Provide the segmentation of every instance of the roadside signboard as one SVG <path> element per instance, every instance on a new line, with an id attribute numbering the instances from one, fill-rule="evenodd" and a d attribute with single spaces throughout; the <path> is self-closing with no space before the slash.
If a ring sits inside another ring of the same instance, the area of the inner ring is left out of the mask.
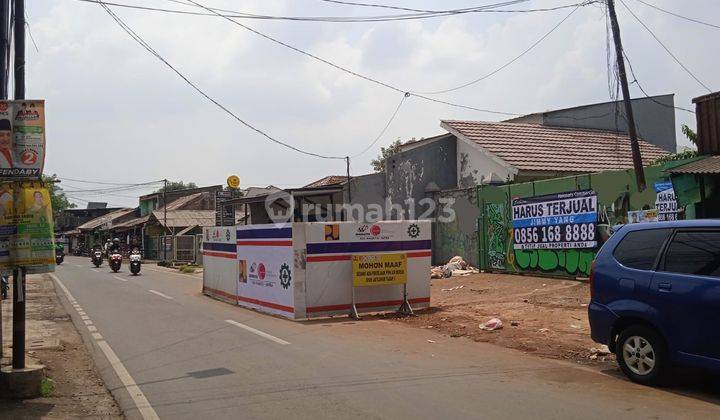
<path id="1" fill-rule="evenodd" d="M 677 220 L 677 203 L 672 182 L 658 182 L 654 184 L 656 195 L 657 221 L 672 221 Z"/>
<path id="2" fill-rule="evenodd" d="M 240 186 L 240 178 L 236 175 L 232 175 L 227 178 L 227 183 L 228 187 L 234 189 L 238 189 Z"/>
<path id="3" fill-rule="evenodd" d="M 4 180 L 39 179 L 42 173 L 45 157 L 45 116 L 43 100 L 19 100 L 17 101 L 0 101 L 0 178 Z"/>
<path id="4" fill-rule="evenodd" d="M 232 199 L 234 195 L 232 191 L 217 191 L 215 196 L 216 226 L 235 226 L 235 213 L 233 205 L 224 205 L 225 201 Z"/>
<path id="5" fill-rule="evenodd" d="M 387 254 L 356 254 L 352 256 L 353 286 L 370 286 L 400 284 L 407 284 L 407 257 L 405 253 L 389 253 Z"/>
<path id="6" fill-rule="evenodd" d="M 514 249 L 569 249 L 592 248 L 597 246 L 596 230 L 597 218 L 597 194 L 592 190 L 582 190 L 534 197 L 513 199 L 512 204 L 513 245 Z"/>

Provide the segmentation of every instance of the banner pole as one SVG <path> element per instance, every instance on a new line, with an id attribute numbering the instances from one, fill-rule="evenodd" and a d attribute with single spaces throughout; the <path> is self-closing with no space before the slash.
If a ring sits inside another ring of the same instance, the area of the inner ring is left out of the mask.
<path id="1" fill-rule="evenodd" d="M 351 302 L 352 300 L 351 306 L 351 310 L 349 316 L 352 318 L 356 319 L 360 319 L 359 313 L 358 313 L 355 300 L 355 288 L 354 284 L 351 284 Z"/>
<path id="2" fill-rule="evenodd" d="M 398 310 L 398 314 L 399 313 L 407 315 L 414 315 L 414 313 L 408 299 L 407 288 L 407 283 L 403 283 L 403 301 L 401 305 Z"/>

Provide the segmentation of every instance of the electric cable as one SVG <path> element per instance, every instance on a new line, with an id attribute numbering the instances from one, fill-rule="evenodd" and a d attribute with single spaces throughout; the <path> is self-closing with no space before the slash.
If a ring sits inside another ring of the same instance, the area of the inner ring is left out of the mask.
<path id="1" fill-rule="evenodd" d="M 398 104 L 390 118 L 386 124 L 374 140 L 365 148 L 360 152 L 354 155 L 350 156 L 350 158 L 354 158 L 364 154 L 381 139 L 384 134 L 398 114 L 401 108 L 405 101 L 409 96 L 407 93 L 402 96 L 402 98 Z"/>
<path id="2" fill-rule="evenodd" d="M 522 52 L 509 61 L 490 72 L 478 78 L 455 87 L 442 90 L 432 91 L 426 92 L 416 91 L 416 93 L 427 94 L 431 95 L 451 92 L 470 86 L 486 79 L 498 73 L 528 53 L 548 37 L 568 19 L 582 6 L 588 2 L 584 2 L 575 7 L 574 9 L 547 32 Z"/>
<path id="3" fill-rule="evenodd" d="M 641 0 L 635 0 L 645 5 L 670 15 L 692 22 L 711 27 L 718 29 L 720 29 L 720 25 L 713 24 L 696 19 L 684 16 L 665 9 L 659 7 Z"/>
<path id="4" fill-rule="evenodd" d="M 633 67 L 631 62 L 625 50 L 623 48 L 623 55 L 628 64 L 629 69 L 633 79 L 629 84 L 635 84 L 647 98 L 656 103 L 662 106 L 676 109 L 684 111 L 690 113 L 695 114 L 695 112 L 689 109 L 672 105 L 668 105 L 660 102 L 656 100 L 647 93 L 638 80 L 636 75 L 635 75 Z"/>
<path id="5" fill-rule="evenodd" d="M 630 13 L 661 46 L 665 50 L 667 54 L 671 56 L 677 64 L 697 82 L 697 83 L 710 92 L 713 91 L 706 85 L 676 57 L 668 48 L 655 34 L 628 6 L 623 0 L 619 0 Z"/>
<path id="6" fill-rule="evenodd" d="M 100 0 L 101 5 L 104 9 L 113 19 L 130 37 L 174 72 L 197 92 L 241 124 L 254 131 L 272 142 L 302 154 L 324 159 L 342 160 L 344 157 L 331 156 L 310 152 L 291 145 L 275 138 L 264 131 L 254 126 L 242 119 L 236 114 L 204 91 L 170 63 L 156 51 L 136 33 L 118 16 L 107 6 Z"/>

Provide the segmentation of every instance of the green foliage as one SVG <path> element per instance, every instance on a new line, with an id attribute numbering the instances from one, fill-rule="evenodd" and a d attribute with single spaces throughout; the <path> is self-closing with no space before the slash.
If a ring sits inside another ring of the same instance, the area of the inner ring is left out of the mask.
<path id="1" fill-rule="evenodd" d="M 198 188 L 196 184 L 193 182 L 184 183 L 183 181 L 167 181 L 167 188 L 164 186 L 156 190 L 155 193 L 176 191 L 178 190 L 191 189 Z"/>
<path id="2" fill-rule="evenodd" d="M 62 189 L 59 185 L 56 173 L 51 176 L 42 175 L 42 181 L 46 183 L 50 195 L 52 210 L 55 213 L 71 208 L 75 208 L 77 206 L 68 200 Z"/>
<path id="3" fill-rule="evenodd" d="M 40 385 L 40 393 L 42 397 L 48 397 L 52 395 L 55 390 L 55 383 L 52 379 L 48 378 L 43 378 Z"/>
<path id="4" fill-rule="evenodd" d="M 387 147 L 381 147 L 380 153 L 376 158 L 371 161 L 371 165 L 375 172 L 382 172 L 385 170 L 386 160 L 393 155 L 399 152 L 400 146 L 403 144 L 399 138 L 392 143 Z"/>
<path id="5" fill-rule="evenodd" d="M 698 155 L 696 150 L 688 149 L 681 152 L 661 157 L 654 161 L 652 165 L 657 165 L 669 162 L 687 159 L 695 157 Z"/>
<path id="6" fill-rule="evenodd" d="M 193 267 L 189 265 L 184 265 L 179 267 L 179 271 L 181 272 L 190 274 L 195 272 L 195 267 Z"/>
<path id="7" fill-rule="evenodd" d="M 682 133 L 695 145 L 697 145 L 697 134 L 690 128 L 685 124 L 684 123 L 681 127 Z"/>

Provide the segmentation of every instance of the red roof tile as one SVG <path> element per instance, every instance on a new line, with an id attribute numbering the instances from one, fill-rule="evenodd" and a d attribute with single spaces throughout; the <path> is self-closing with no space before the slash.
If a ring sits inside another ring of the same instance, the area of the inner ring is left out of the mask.
<path id="1" fill-rule="evenodd" d="M 456 135 L 460 135 L 520 170 L 570 172 L 594 172 L 633 168 L 629 137 L 621 132 L 559 127 L 532 124 L 497 122 L 463 121 L 448 120 L 442 122 L 441 126 Z M 640 147 L 644 165 L 649 165 L 657 159 L 670 153 L 656 146 L 641 140 Z"/>
<path id="2" fill-rule="evenodd" d="M 302 187 L 304 188 L 308 188 L 328 186 L 341 184 L 347 181 L 347 176 L 330 175 L 332 176 L 327 176 Z"/>

